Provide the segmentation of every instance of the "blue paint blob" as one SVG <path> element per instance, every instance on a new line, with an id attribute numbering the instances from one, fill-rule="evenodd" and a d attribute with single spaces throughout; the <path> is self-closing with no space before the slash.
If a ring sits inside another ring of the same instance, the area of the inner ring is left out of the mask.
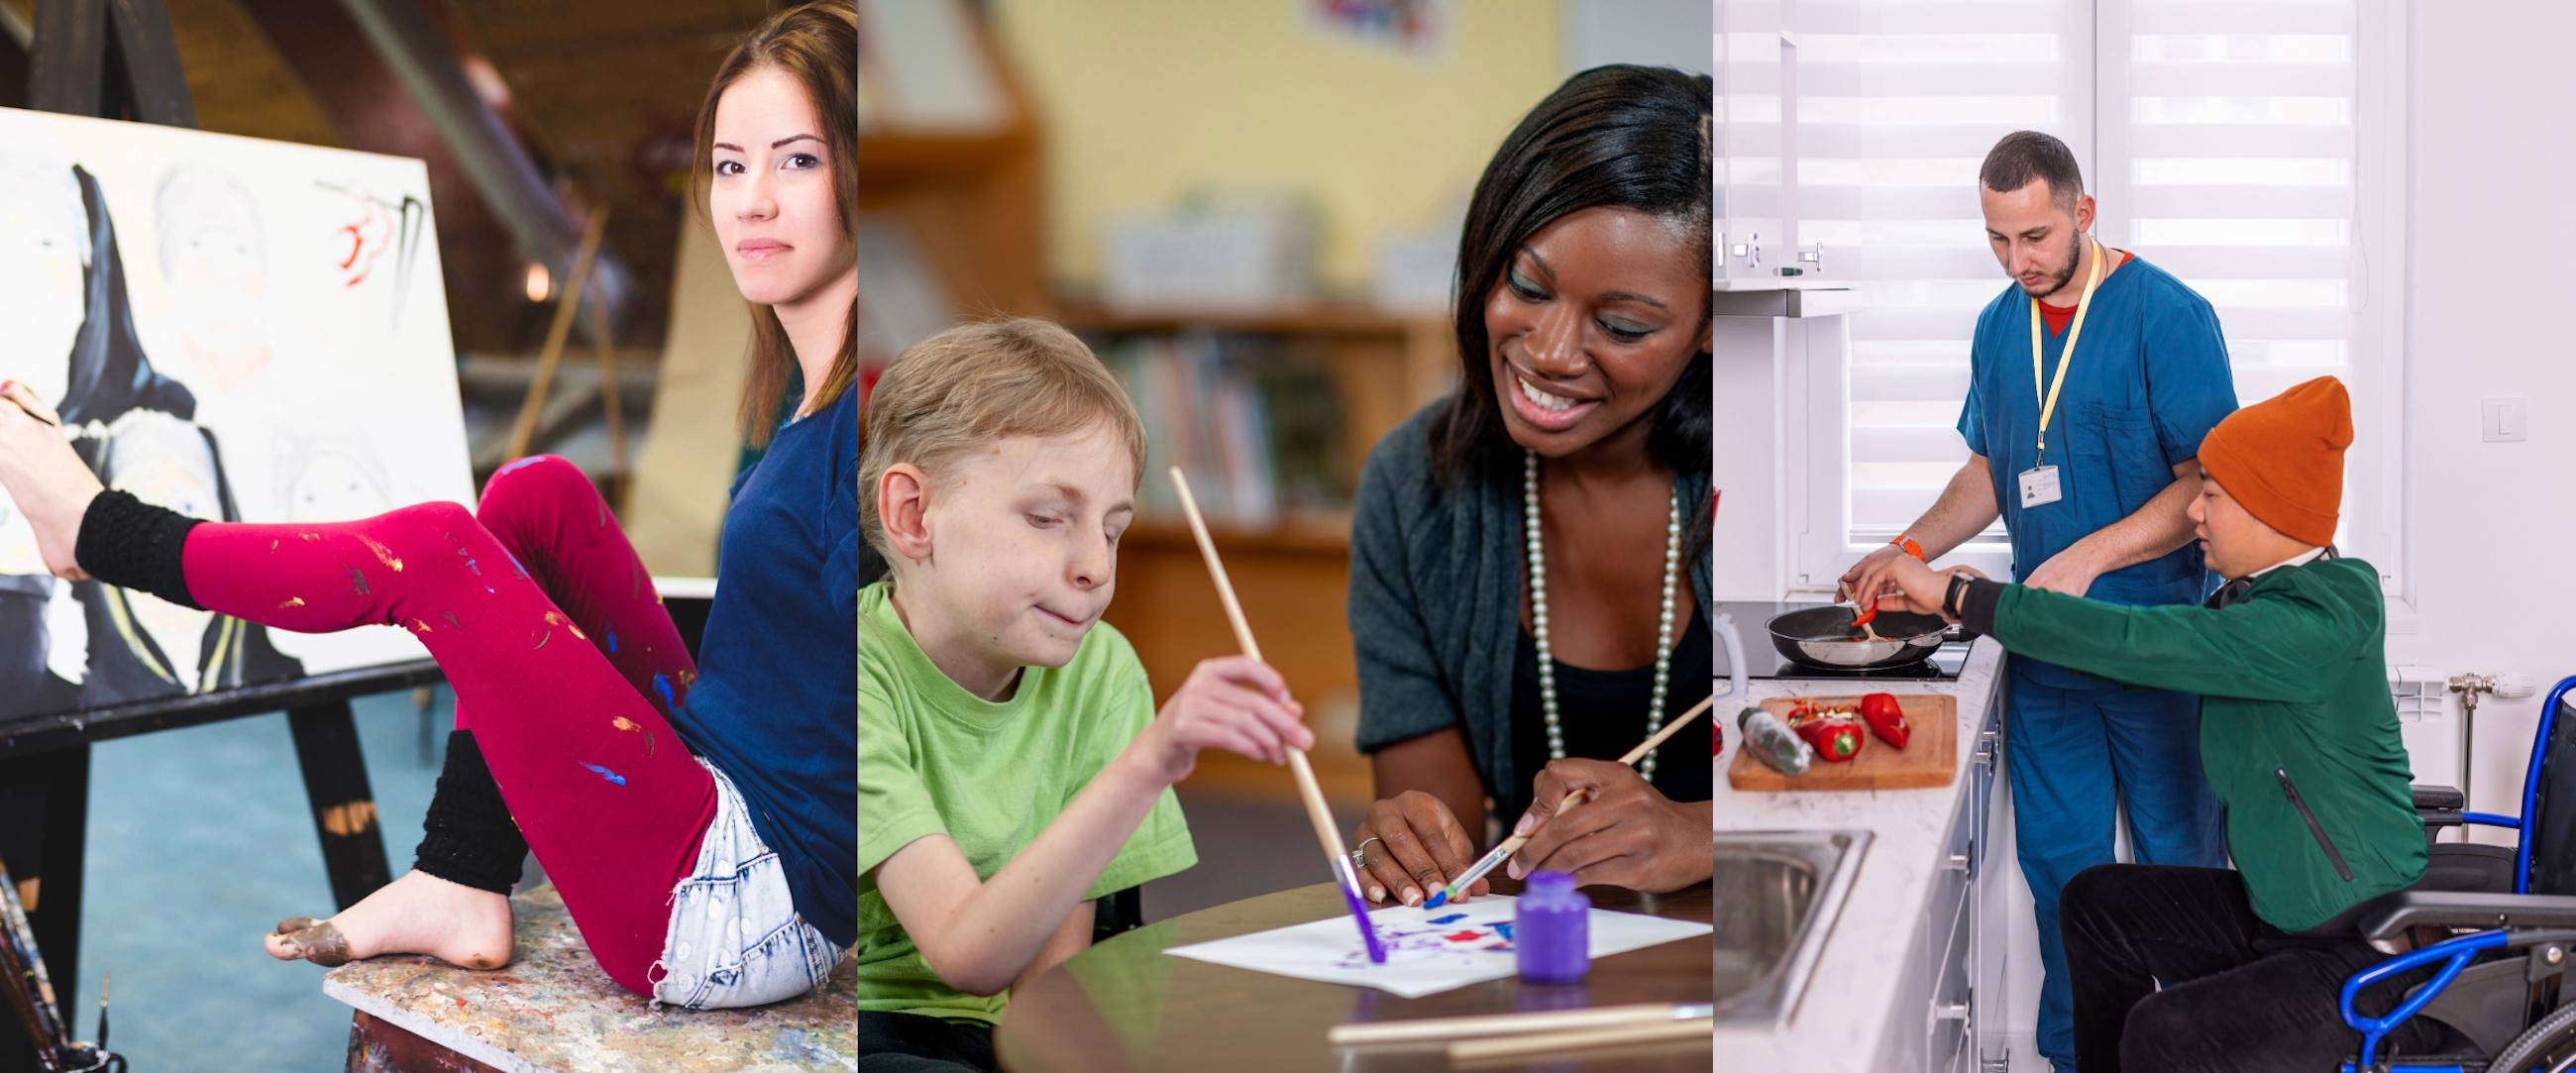
<path id="1" fill-rule="evenodd" d="M 605 631 L 606 651 L 612 655 L 618 651 L 618 644 L 613 629 Z"/>
<path id="2" fill-rule="evenodd" d="M 1507 941 L 1513 940 L 1514 923 L 1506 921 L 1490 925 L 1494 931 Z"/>
<path id="3" fill-rule="evenodd" d="M 541 460 L 541 456 L 530 456 L 507 464 L 501 467 L 495 472 L 494 477 L 497 478 L 536 463 Z"/>
<path id="4" fill-rule="evenodd" d="M 654 687 L 662 699 L 666 715 L 671 711 L 676 703 L 673 691 L 665 675 L 656 674 L 653 680 Z"/>
<path id="5" fill-rule="evenodd" d="M 1445 925 L 1467 918 L 1465 913 L 1456 913 L 1450 915 L 1430 920 L 1430 924 Z"/>
<path id="6" fill-rule="evenodd" d="M 1439 908 L 1447 902 L 1448 894 L 1445 890 L 1435 891 L 1430 898 L 1426 900 L 1424 906 L 1426 910 Z"/>
<path id="7" fill-rule="evenodd" d="M 623 787 L 628 784 L 626 778 L 610 769 L 599 765 L 583 762 L 582 766 L 593 772 L 612 784 Z"/>

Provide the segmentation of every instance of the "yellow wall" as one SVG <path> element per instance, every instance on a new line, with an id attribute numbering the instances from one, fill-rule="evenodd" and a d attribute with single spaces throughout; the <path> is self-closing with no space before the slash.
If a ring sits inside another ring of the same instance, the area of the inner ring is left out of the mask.
<path id="1" fill-rule="evenodd" d="M 1046 155 L 1048 275 L 1086 290 L 1099 281 L 1101 221 L 1113 215 L 1166 209 L 1188 190 L 1300 190 L 1314 200 L 1322 227 L 1317 269 L 1328 291 L 1364 287 L 1378 234 L 1432 224 L 1447 200 L 1465 196 L 1511 125 L 1561 81 L 1556 0 L 1473 0 L 1456 4 L 1445 50 L 1428 62 L 1311 29 L 1299 0 L 1001 0 L 995 5 L 1001 42 L 1038 111 Z"/>

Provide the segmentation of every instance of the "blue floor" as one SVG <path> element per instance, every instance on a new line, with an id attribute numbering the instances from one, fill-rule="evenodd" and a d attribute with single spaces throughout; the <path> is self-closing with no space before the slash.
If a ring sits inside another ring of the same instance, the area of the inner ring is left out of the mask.
<path id="1" fill-rule="evenodd" d="M 112 973 L 111 1045 L 138 1070 L 337 1070 L 342 1068 L 351 1010 L 321 993 L 321 968 L 269 959 L 260 940 L 280 917 L 332 913 L 330 892 L 285 716 L 273 714 L 101 743 L 94 750 L 76 1029 L 84 1039 L 95 1035 L 101 969 Z M 422 720 L 408 692 L 360 700 L 353 706 L 393 874 L 407 870 L 438 771 L 451 716 L 444 689 L 430 716 L 433 756 L 422 756 Z"/>

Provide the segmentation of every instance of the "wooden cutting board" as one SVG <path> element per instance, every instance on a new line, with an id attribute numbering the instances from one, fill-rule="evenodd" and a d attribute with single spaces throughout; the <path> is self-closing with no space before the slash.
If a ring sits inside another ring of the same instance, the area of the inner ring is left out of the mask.
<path id="1" fill-rule="evenodd" d="M 1767 765 L 1740 744 L 1727 776 L 1732 788 L 1742 791 L 1781 791 L 1870 790 L 1948 786 L 1957 774 L 1956 743 L 1958 725 L 1955 696 L 1899 693 L 1895 695 L 1912 730 L 1905 750 L 1896 749 L 1863 727 L 1866 743 L 1851 761 L 1830 762 L 1818 755 L 1804 775 L 1788 776 Z M 1805 697 L 1774 698 L 1761 701 L 1762 707 L 1786 723 L 1788 712 L 1802 700 L 1858 706 L 1859 696 L 1818 694 Z"/>

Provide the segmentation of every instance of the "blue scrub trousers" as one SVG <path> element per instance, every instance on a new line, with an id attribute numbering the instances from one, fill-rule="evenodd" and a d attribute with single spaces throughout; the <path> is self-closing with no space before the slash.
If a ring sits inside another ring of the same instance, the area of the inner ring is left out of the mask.
<path id="1" fill-rule="evenodd" d="M 2009 774 L 2013 800 L 2018 860 L 2033 896 L 2044 973 L 2037 1027 L 2037 1047 L 2061 1073 L 2075 1070 L 2070 988 L 2059 924 L 2059 897 L 2066 883 L 2089 866 L 2114 862 L 2114 829 L 2119 806 L 2125 804 L 2136 863 L 2224 868 L 2228 864 L 2220 804 L 2208 782 L 2199 755 L 2199 707 L 2197 695 L 2113 685 L 2067 688 L 2038 684 L 2008 662 L 2006 710 Z"/>

